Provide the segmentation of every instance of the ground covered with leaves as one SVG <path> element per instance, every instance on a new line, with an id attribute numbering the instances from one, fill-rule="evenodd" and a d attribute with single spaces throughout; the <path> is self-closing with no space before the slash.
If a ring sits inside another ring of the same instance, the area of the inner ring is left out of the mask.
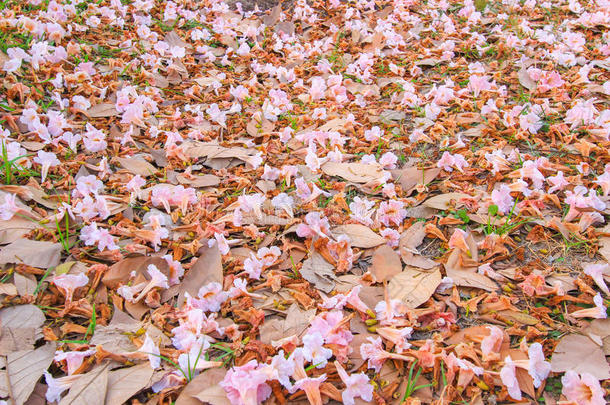
<path id="1" fill-rule="evenodd" d="M 549 404 L 606 404 L 610 386 L 610 323 L 607 318 L 610 247 L 610 3 L 606 0 L 464 0 L 367 0 L 291 1 L 263 11 L 249 4 L 213 0 L 0 0 L 0 139 L 0 403 L 235 405 L 311 403 L 446 404 L 544 403 Z"/>

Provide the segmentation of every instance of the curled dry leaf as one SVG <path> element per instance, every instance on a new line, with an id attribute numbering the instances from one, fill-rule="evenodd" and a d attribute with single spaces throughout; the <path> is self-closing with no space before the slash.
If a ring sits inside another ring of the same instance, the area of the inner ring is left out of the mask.
<path id="1" fill-rule="evenodd" d="M 428 300 L 434 293 L 441 281 L 442 277 L 438 267 L 430 271 L 420 271 L 409 266 L 406 266 L 404 271 L 392 278 L 389 283 L 389 294 L 392 299 L 398 299 L 402 301 L 411 308 L 416 308 Z"/>
<path id="2" fill-rule="evenodd" d="M 60 400 L 59 405 L 78 405 L 82 404 L 95 405 L 105 405 L 107 392 L 109 371 L 109 364 L 103 364 L 84 374 L 77 380 L 73 384 L 65 397 Z"/>
<path id="3" fill-rule="evenodd" d="M 425 226 L 425 222 L 418 221 L 402 233 L 399 243 L 399 251 L 402 259 L 405 264 L 425 269 L 430 269 L 436 266 L 438 264 L 432 260 L 422 256 L 418 253 L 417 248 L 423 241 L 426 235 Z"/>
<path id="4" fill-rule="evenodd" d="M 368 269 L 372 276 L 375 282 L 382 282 L 391 279 L 402 271 L 402 265 L 398 253 L 390 247 L 386 245 L 383 245 L 376 249 L 372 257 L 372 264 Z"/>

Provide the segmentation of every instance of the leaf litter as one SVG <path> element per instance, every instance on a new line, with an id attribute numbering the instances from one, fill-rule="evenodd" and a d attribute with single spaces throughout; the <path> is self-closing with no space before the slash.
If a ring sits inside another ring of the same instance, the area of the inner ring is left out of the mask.
<path id="1" fill-rule="evenodd" d="M 258 1 L 260 8 L 249 1 L 68 1 L 1 1 L 0 92 L 0 401 L 15 404 L 172 404 L 344 403 L 419 404 L 543 402 L 604 405 L 610 398 L 610 326 L 607 321 L 610 271 L 610 157 L 609 7 L 607 1 L 444 1 Z"/>

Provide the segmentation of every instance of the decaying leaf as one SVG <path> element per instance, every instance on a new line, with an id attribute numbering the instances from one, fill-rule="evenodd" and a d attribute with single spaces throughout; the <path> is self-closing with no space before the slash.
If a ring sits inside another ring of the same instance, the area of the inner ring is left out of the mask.
<path id="1" fill-rule="evenodd" d="M 442 278 L 439 268 L 429 271 L 419 271 L 411 267 L 407 266 L 404 271 L 392 278 L 389 283 L 389 293 L 391 298 L 401 300 L 411 308 L 416 308 L 428 300 L 432 295 L 440 283 Z"/>
<path id="2" fill-rule="evenodd" d="M 177 400 L 175 405 L 198 405 L 202 404 L 223 405 L 229 405 L 230 403 L 225 392 L 218 384 L 225 376 L 227 370 L 220 368 L 206 370 L 188 383 Z"/>
<path id="3" fill-rule="evenodd" d="M 399 183 L 407 196 L 411 194 L 414 191 L 418 184 L 426 185 L 433 181 L 440 173 L 442 169 L 436 168 L 427 168 L 423 169 L 418 167 L 406 167 L 406 168 L 394 170 L 391 171 L 393 179 Z"/>
<path id="4" fill-rule="evenodd" d="M 346 235 L 349 239 L 352 247 L 363 248 L 372 248 L 380 245 L 386 243 L 386 239 L 376 233 L 368 227 L 360 224 L 348 224 L 335 227 L 331 230 L 333 236 L 337 237 L 340 235 Z"/>
<path id="5" fill-rule="evenodd" d="M 118 163 L 124 168 L 130 172 L 135 175 L 139 175 L 143 177 L 147 177 L 153 175 L 157 170 L 155 167 L 143 158 L 136 156 L 131 157 L 125 157 L 115 158 Z"/>
<path id="6" fill-rule="evenodd" d="M 297 304 L 292 304 L 286 312 L 286 319 L 274 318 L 269 320 L 265 320 L 265 322 L 260 329 L 260 339 L 262 343 L 270 344 L 274 341 L 293 335 L 300 336 L 309 325 L 316 313 L 316 309 L 305 310 L 301 310 Z"/>
<path id="7" fill-rule="evenodd" d="M 181 283 L 173 288 L 168 289 L 163 295 L 164 299 L 171 295 L 179 294 L 178 301 L 183 303 L 184 295 L 187 291 L 192 296 L 196 296 L 200 288 L 211 282 L 223 283 L 223 277 L 222 258 L 219 250 L 215 243 L 211 248 L 205 244 L 198 252 L 199 257 L 190 269 L 186 273 Z"/>
<path id="8" fill-rule="evenodd" d="M 467 194 L 456 192 L 452 192 L 439 195 L 432 197 L 424 201 L 423 205 L 427 207 L 432 208 L 439 210 L 446 210 L 453 205 L 453 206 L 462 198 L 467 198 L 471 197 Z"/>
<path id="9" fill-rule="evenodd" d="M 115 104 L 107 103 L 101 103 L 91 107 L 87 110 L 87 114 L 92 118 L 100 118 L 117 116 L 118 112 L 116 109 Z"/>

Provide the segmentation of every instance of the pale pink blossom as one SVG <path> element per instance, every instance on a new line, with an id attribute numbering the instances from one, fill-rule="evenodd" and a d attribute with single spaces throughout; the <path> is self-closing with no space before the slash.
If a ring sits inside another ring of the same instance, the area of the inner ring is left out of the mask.
<path id="1" fill-rule="evenodd" d="M 46 152 L 39 150 L 37 156 L 32 160 L 36 163 L 41 164 L 41 182 L 45 182 L 44 181 L 50 168 L 60 165 L 61 163 L 56 157 L 55 153 L 50 152 Z"/>
<path id="2" fill-rule="evenodd" d="M 349 375 L 337 360 L 334 363 L 339 376 L 346 387 L 342 392 L 343 405 L 354 405 L 355 403 L 354 398 L 359 397 L 368 402 L 372 401 L 374 388 L 369 382 L 369 377 L 363 373 L 357 373 Z"/>
<path id="3" fill-rule="evenodd" d="M 406 217 L 407 212 L 404 208 L 404 203 L 400 201 L 396 200 L 390 200 L 388 201 L 383 201 L 380 205 L 377 211 L 377 217 L 378 221 L 388 227 L 392 225 L 400 226 Z"/>
<path id="4" fill-rule="evenodd" d="M 504 334 L 502 330 L 496 326 L 488 326 L 489 335 L 485 336 L 481 342 L 481 349 L 483 356 L 483 360 L 490 359 L 499 358 L 499 354 L 502 343 L 504 338 Z"/>
<path id="5" fill-rule="evenodd" d="M 72 387 L 72 386 L 77 380 L 81 378 L 82 374 L 69 375 L 64 377 L 57 378 L 53 378 L 52 375 L 45 370 L 44 373 L 45 378 L 45 382 L 47 386 L 47 390 L 45 395 L 46 399 L 49 403 L 59 403 L 61 399 L 61 394 L 65 391 Z"/>
<path id="6" fill-rule="evenodd" d="M 375 338 L 371 337 L 366 338 L 370 343 L 363 343 L 360 347 L 360 352 L 363 359 L 368 361 L 368 368 L 374 369 L 377 373 L 380 372 L 384 362 L 388 359 L 392 359 L 408 361 L 412 360 L 412 357 L 388 352 L 384 349 L 382 341 L 380 337 Z"/>
<path id="7" fill-rule="evenodd" d="M 225 391 L 232 405 L 255 405 L 260 404 L 270 396 L 272 391 L 271 387 L 266 382 L 268 379 L 261 365 L 260 366 L 256 360 L 252 360 L 247 363 L 239 367 L 235 366 L 228 371 L 224 378 L 219 384 Z"/>
<path id="8" fill-rule="evenodd" d="M 169 268 L 170 275 L 168 280 L 170 286 L 178 284 L 180 282 L 180 278 L 184 275 L 184 269 L 182 265 L 179 261 L 173 259 L 172 255 L 167 254 L 161 257 L 166 261 Z"/>
<path id="9" fill-rule="evenodd" d="M 411 345 L 408 341 L 408 338 L 410 338 L 413 331 L 412 327 L 397 328 L 391 327 L 379 327 L 375 330 L 380 336 L 394 344 L 394 347 L 397 353 L 401 353 L 411 347 Z"/>
<path id="10" fill-rule="evenodd" d="M 302 338 L 303 344 L 303 348 L 302 353 L 305 360 L 316 366 L 316 368 L 322 368 L 326 366 L 328 360 L 332 357 L 333 353 L 330 349 L 323 347 L 324 339 L 319 332 L 305 334 Z"/>
<path id="11" fill-rule="evenodd" d="M 16 194 L 6 193 L 4 199 L 4 203 L 0 205 L 0 219 L 4 221 L 10 220 L 16 214 L 21 210 L 16 203 Z"/>
<path id="12" fill-rule="evenodd" d="M 592 278 L 597 285 L 607 296 L 610 295 L 610 291 L 604 279 L 604 274 L 609 273 L 610 267 L 607 263 L 588 263 L 584 265 L 584 273 Z"/>
<path id="13" fill-rule="evenodd" d="M 144 342 L 140 348 L 136 351 L 146 354 L 148 357 L 149 363 L 152 369 L 156 369 L 160 367 L 161 358 L 160 357 L 160 351 L 158 346 L 154 342 L 152 338 L 146 333 Z"/>
<path id="14" fill-rule="evenodd" d="M 351 212 L 350 217 L 366 225 L 371 225 L 373 221 L 372 220 L 372 216 L 374 212 L 372 208 L 375 204 L 374 202 L 362 197 L 356 196 L 349 206 Z"/>
<path id="15" fill-rule="evenodd" d="M 516 366 L 510 356 L 507 356 L 504 361 L 504 365 L 500 372 L 500 377 L 502 382 L 507 388 L 509 395 L 515 400 L 519 401 L 522 399 L 522 395 L 521 391 L 516 375 Z"/>
<path id="16" fill-rule="evenodd" d="M 83 351 L 75 351 L 65 352 L 61 350 L 56 351 L 55 356 L 53 360 L 57 362 L 66 361 L 67 371 L 68 375 L 72 375 L 82 364 L 85 358 L 91 356 L 96 353 L 96 349 L 90 349 Z"/>
<path id="17" fill-rule="evenodd" d="M 309 212 L 305 217 L 305 222 L 298 225 L 296 229 L 296 232 L 299 237 L 306 238 L 310 237 L 313 238 L 321 237 L 324 238 L 329 238 L 330 232 L 330 226 L 327 218 L 323 217 L 320 212 L 315 211 L 313 212 Z"/>
<path id="18" fill-rule="evenodd" d="M 603 299 L 598 292 L 593 299 L 595 307 L 584 309 L 578 310 L 570 314 L 572 316 L 578 318 L 582 318 L 586 317 L 598 319 L 607 319 L 607 309 L 604 304 Z"/>
<path id="19" fill-rule="evenodd" d="M 597 378 L 588 373 L 583 373 L 579 376 L 575 371 L 569 370 L 565 374 L 561 379 L 562 387 L 562 393 L 569 401 L 573 401 L 578 405 L 605 405 L 605 391 L 601 386 Z"/>
<path id="20" fill-rule="evenodd" d="M 514 200 L 510 194 L 511 190 L 510 187 L 505 184 L 501 184 L 499 187 L 492 191 L 491 197 L 492 201 L 498 208 L 498 212 L 502 214 L 506 214 L 512 210 L 514 204 Z"/>
<path id="21" fill-rule="evenodd" d="M 89 278 L 83 273 L 75 274 L 65 274 L 59 275 L 54 277 L 52 282 L 59 288 L 63 289 L 66 300 L 66 304 L 70 303 L 72 300 L 74 292 L 77 288 L 83 287 L 88 284 Z"/>

